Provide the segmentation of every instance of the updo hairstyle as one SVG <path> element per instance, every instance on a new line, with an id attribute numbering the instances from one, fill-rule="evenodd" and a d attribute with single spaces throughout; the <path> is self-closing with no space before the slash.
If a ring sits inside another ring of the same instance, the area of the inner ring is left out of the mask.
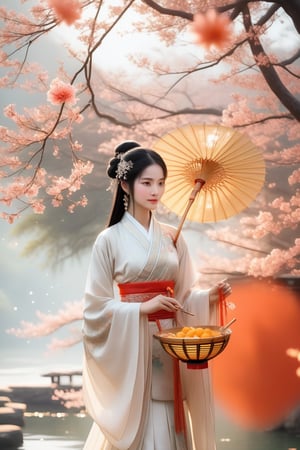
<path id="1" fill-rule="evenodd" d="M 120 221 L 123 216 L 125 211 L 123 199 L 125 193 L 122 188 L 120 181 L 127 181 L 131 199 L 133 199 L 133 190 L 134 182 L 139 175 L 149 166 L 155 164 L 159 165 L 162 168 L 165 179 L 167 176 L 167 168 L 165 162 L 159 154 L 153 150 L 141 147 L 136 141 L 124 141 L 115 148 L 114 157 L 109 162 L 107 169 L 108 176 L 113 179 L 117 179 L 118 183 L 116 189 L 108 226 L 110 226 Z M 125 171 L 120 171 L 120 163 L 126 167 Z"/>
<path id="2" fill-rule="evenodd" d="M 107 175 L 111 178 L 113 179 L 118 178 L 117 177 L 118 166 L 122 157 L 124 160 L 124 154 L 128 151 L 137 147 L 141 147 L 139 146 L 141 145 L 134 141 L 124 141 L 124 142 L 120 144 L 116 147 L 114 152 L 114 156 L 109 162 L 109 164 L 107 170 Z"/>

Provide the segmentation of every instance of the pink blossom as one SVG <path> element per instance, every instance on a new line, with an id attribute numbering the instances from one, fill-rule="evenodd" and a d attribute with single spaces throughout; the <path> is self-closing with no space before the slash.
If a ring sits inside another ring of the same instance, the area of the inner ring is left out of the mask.
<path id="1" fill-rule="evenodd" d="M 94 165 L 89 161 L 82 161 L 78 160 L 74 162 L 70 177 L 66 178 L 62 176 L 58 177 L 54 176 L 52 178 L 52 184 L 46 190 L 47 194 L 55 197 L 55 203 L 59 201 L 59 204 L 55 204 L 52 202 L 53 206 L 60 206 L 62 198 L 58 198 L 59 194 L 61 196 L 63 191 L 68 191 L 69 194 L 73 193 L 79 190 L 84 183 L 83 181 L 83 177 L 91 173 L 93 169 Z M 85 207 L 84 202 L 79 202 Z"/>
<path id="2" fill-rule="evenodd" d="M 291 205 L 296 206 L 300 206 L 300 192 L 296 192 L 296 195 L 292 196 L 291 199 Z"/>
<path id="3" fill-rule="evenodd" d="M 296 169 L 288 178 L 289 185 L 293 185 L 299 183 L 300 183 L 300 168 L 298 169 Z"/>
<path id="4" fill-rule="evenodd" d="M 15 105 L 13 104 L 8 104 L 4 109 L 4 115 L 8 118 L 13 119 L 16 115 Z"/>
<path id="5" fill-rule="evenodd" d="M 36 314 L 40 322 L 36 324 L 29 322 L 25 321 L 21 321 L 21 328 L 17 329 L 14 328 L 7 330 L 8 333 L 23 338 L 44 336 L 48 335 L 52 333 L 63 326 L 74 321 L 81 320 L 82 318 L 82 301 L 77 301 L 72 303 L 70 302 L 65 303 L 63 309 L 59 310 L 56 314 L 47 314 L 37 311 Z"/>
<path id="6" fill-rule="evenodd" d="M 2 166 L 6 165 L 13 169 L 14 169 L 21 166 L 23 164 L 17 156 L 2 156 L 1 154 L 0 159 L 0 166 Z"/>
<path id="7" fill-rule="evenodd" d="M 193 19 L 192 28 L 193 33 L 196 35 L 196 42 L 201 45 L 203 45 L 208 48 L 212 46 L 215 46 L 219 48 L 222 48 L 228 44 L 231 38 L 232 34 L 232 24 L 229 18 L 225 15 L 218 14 L 217 10 L 211 9 L 204 14 L 200 13 L 195 14 Z"/>
<path id="8" fill-rule="evenodd" d="M 287 353 L 288 356 L 294 358 L 300 363 L 300 350 L 298 349 L 293 348 L 289 348 L 286 353 Z M 299 378 L 300 376 L 300 364 L 299 366 L 296 370 L 296 374 Z"/>
<path id="9" fill-rule="evenodd" d="M 259 53 L 261 54 L 256 55 L 256 61 L 259 66 L 266 66 L 266 67 L 270 66 L 270 60 L 268 56 L 263 53 Z"/>
<path id="10" fill-rule="evenodd" d="M 264 258 L 253 258 L 249 265 L 248 271 L 248 275 L 255 277 L 262 276 L 267 277 L 288 270 L 293 274 L 293 270 L 297 263 L 297 258 L 299 257 L 300 249 L 300 239 L 295 239 L 295 245 L 286 250 L 281 250 L 276 248 L 271 251 L 269 255 Z"/>
<path id="11" fill-rule="evenodd" d="M 67 103 L 71 105 L 76 104 L 77 100 L 75 96 L 75 88 L 70 84 L 65 83 L 56 77 L 50 84 L 50 88 L 47 94 L 47 100 L 53 104 L 54 105 L 65 103 Z"/>
<path id="12" fill-rule="evenodd" d="M 9 224 L 13 224 L 15 220 L 15 219 L 19 218 L 19 214 L 17 213 L 10 214 L 3 212 L 1 214 L 0 212 L 0 217 L 7 221 Z"/>
<path id="13" fill-rule="evenodd" d="M 80 114 L 80 108 L 77 107 L 72 109 L 67 112 L 68 119 L 72 122 L 74 122 L 78 124 L 82 123 L 82 122 L 84 119 L 82 114 Z"/>
<path id="14" fill-rule="evenodd" d="M 51 342 L 48 347 L 51 352 L 71 347 L 81 342 L 82 340 L 82 334 L 80 329 L 74 329 L 70 331 L 71 335 L 72 336 L 66 337 L 68 338 L 61 339 L 53 338 Z"/>
<path id="15" fill-rule="evenodd" d="M 81 17 L 81 5 L 79 0 L 48 0 L 49 7 L 53 9 L 55 13 L 59 20 L 64 21 L 68 25 L 72 24 Z"/>
<path id="16" fill-rule="evenodd" d="M 293 358 L 294 358 L 300 363 L 300 350 L 298 349 L 293 349 L 291 348 L 287 350 L 287 355 Z M 296 374 L 299 378 L 300 376 L 300 365 L 299 366 L 296 370 Z"/>
<path id="17" fill-rule="evenodd" d="M 53 147 L 53 156 L 55 156 L 58 160 L 60 157 L 60 150 L 59 146 L 55 145 Z"/>
<path id="18" fill-rule="evenodd" d="M 45 206 L 41 200 L 40 201 L 36 201 L 31 205 L 34 212 L 34 213 L 39 214 L 43 214 L 45 210 Z"/>
<path id="19" fill-rule="evenodd" d="M 282 211 L 287 212 L 285 213 L 290 213 L 291 211 L 291 205 L 287 202 L 283 200 L 283 197 L 279 197 L 275 199 L 274 200 L 271 204 L 271 206 Z"/>
<path id="20" fill-rule="evenodd" d="M 73 152 L 74 151 L 82 151 L 83 147 L 82 144 L 81 144 L 77 141 L 76 141 L 71 144 Z"/>
<path id="21" fill-rule="evenodd" d="M 61 192 L 68 189 L 69 185 L 69 183 L 67 179 L 61 176 L 62 177 L 58 177 L 54 176 L 53 178 L 52 176 L 52 185 L 47 188 L 46 191 L 48 195 L 55 196 L 55 197 L 59 196 Z"/>
<path id="22" fill-rule="evenodd" d="M 75 389 L 66 391 L 55 389 L 53 399 L 57 400 L 61 400 L 65 407 L 68 408 L 80 408 L 84 407 L 84 402 L 82 389 L 76 390 Z"/>
<path id="23" fill-rule="evenodd" d="M 59 195 L 57 195 L 52 199 L 51 203 L 53 207 L 57 208 L 61 206 L 63 201 L 63 197 L 60 193 Z"/>
<path id="24" fill-rule="evenodd" d="M 88 203 L 88 200 L 86 196 L 84 194 L 77 202 L 73 202 L 69 207 L 68 205 L 68 210 L 70 213 L 74 213 L 75 208 L 79 206 L 84 207 L 86 207 Z"/>
<path id="25" fill-rule="evenodd" d="M 275 220 L 273 214 L 267 211 L 260 211 L 256 217 L 246 217 L 241 219 L 241 225 L 252 225 L 256 227 L 253 229 L 249 228 L 245 228 L 244 233 L 243 231 L 244 236 L 257 240 L 262 238 L 268 234 L 273 233 L 274 235 L 278 235 L 282 228 L 279 222 Z"/>
<path id="26" fill-rule="evenodd" d="M 27 190 L 27 186 L 28 186 L 30 182 L 30 178 L 21 177 L 17 177 L 10 185 L 2 186 L 1 185 L 0 192 L 3 196 L 2 198 L 1 196 L 1 202 L 5 203 L 6 205 L 10 205 L 12 200 L 12 199 L 21 197 L 26 194 Z"/>
<path id="27" fill-rule="evenodd" d="M 288 148 L 281 149 L 280 151 L 274 151 L 270 154 L 265 155 L 269 160 L 278 162 L 282 164 L 295 164 L 300 163 L 300 144 L 295 144 L 297 145 L 291 146 Z"/>

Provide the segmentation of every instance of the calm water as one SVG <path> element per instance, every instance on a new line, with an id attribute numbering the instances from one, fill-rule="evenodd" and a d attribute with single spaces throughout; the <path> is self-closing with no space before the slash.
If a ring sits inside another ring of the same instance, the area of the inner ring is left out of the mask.
<path id="1" fill-rule="evenodd" d="M 69 415 L 64 417 L 26 417 L 26 424 L 24 430 L 24 446 L 19 450 L 55 450 L 78 449 L 82 450 L 84 440 L 88 433 L 91 423 L 89 418 Z M 285 431 L 280 431 L 256 432 L 244 430 L 232 423 L 218 413 L 216 434 L 217 442 L 217 450 L 300 450 L 300 434 L 292 433 Z"/>
<path id="2" fill-rule="evenodd" d="M 82 449 L 85 437 L 87 436 L 91 423 L 90 418 L 71 415 L 63 417 L 57 417 L 53 416 L 47 417 L 25 417 L 25 426 L 23 430 L 24 444 L 19 450 L 52 450 L 75 449 Z"/>
<path id="3" fill-rule="evenodd" d="M 73 415 L 67 415 L 59 417 L 49 415 L 42 417 L 35 417 L 29 416 L 26 412 L 25 421 L 25 427 L 23 428 L 24 444 L 19 450 L 82 450 L 83 446 L 91 425 L 91 420 L 86 417 L 81 417 Z M 244 429 L 232 422 L 218 410 L 216 412 L 216 434 L 217 450 L 300 450 L 300 428 L 298 427 L 297 432 L 291 433 L 283 430 L 260 432 L 255 432 Z M 29 385 L 39 381 L 40 375 L 35 379 L 31 370 L 23 373 L 19 368 L 15 370 L 15 375 L 11 368 L 4 371 L 3 367 L 0 371 L 0 386 L 6 386 L 12 383 L 18 385 L 21 379 L 25 385 L 27 381 Z M 34 368 L 34 370 L 38 375 L 43 370 Z M 8 450 L 1 447 L 0 450 Z M 46 379 L 44 383 L 49 383 Z"/>

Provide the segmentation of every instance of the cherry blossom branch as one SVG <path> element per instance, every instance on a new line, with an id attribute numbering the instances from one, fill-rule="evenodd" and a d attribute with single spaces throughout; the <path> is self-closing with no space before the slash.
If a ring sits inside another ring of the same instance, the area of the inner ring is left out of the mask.
<path id="1" fill-rule="evenodd" d="M 39 311 L 36 312 L 36 315 L 39 320 L 39 322 L 35 324 L 30 322 L 25 321 L 21 321 L 21 328 L 12 328 L 6 331 L 8 334 L 12 334 L 17 337 L 24 338 L 28 338 L 45 336 L 49 335 L 53 333 L 65 325 L 82 319 L 83 311 L 83 301 L 76 301 L 74 302 L 69 302 L 65 303 L 63 309 L 61 309 L 55 314 L 46 314 Z"/>
<path id="2" fill-rule="evenodd" d="M 66 102 L 61 101 L 59 113 L 41 107 L 23 117 L 14 112 L 15 124 L 21 130 L 18 134 L 2 129 L 0 133 L 7 141 L 6 156 L 0 163 L 3 168 L 8 168 L 6 175 L 17 178 L 17 183 L 11 185 L 10 194 L 8 189 L 3 191 L 3 203 L 10 204 L 16 199 L 25 205 L 31 206 L 35 212 L 41 213 L 44 207 L 42 198 L 37 199 L 37 193 L 52 193 L 53 206 L 60 206 L 64 198 L 71 202 L 72 185 L 77 193 L 82 183 L 82 176 L 91 173 L 92 165 L 78 154 L 82 147 L 73 136 L 73 130 L 80 120 L 80 115 L 89 108 L 91 112 L 101 119 L 101 126 L 119 126 L 118 131 L 124 133 L 130 128 L 137 133 L 147 129 L 147 137 L 158 136 L 163 128 L 160 123 L 157 130 L 150 130 L 150 125 L 166 119 L 179 118 L 184 122 L 191 115 L 196 115 L 223 117 L 223 123 L 237 127 L 249 127 L 249 133 L 256 129 L 257 124 L 263 126 L 280 119 L 293 121 L 292 114 L 280 110 L 280 104 L 270 110 L 270 102 L 262 107 L 259 94 L 251 112 L 238 100 L 234 106 L 230 105 L 223 112 L 221 107 L 197 107 L 195 103 L 187 106 L 176 108 L 176 97 L 182 95 L 178 89 L 178 84 L 190 75 L 194 76 L 199 72 L 213 67 L 223 62 L 228 63 L 234 61 L 232 70 L 219 80 L 238 84 L 243 72 L 249 69 L 254 73 L 261 61 L 241 57 L 249 38 L 259 36 L 268 28 L 270 19 L 276 20 L 275 13 L 282 5 L 278 3 L 259 9 L 260 1 L 254 7 L 256 22 L 250 29 L 252 34 L 240 33 L 225 51 L 209 53 L 205 60 L 190 69 L 174 71 L 166 67 L 164 71 L 156 63 L 154 72 L 178 78 L 160 94 L 155 89 L 155 99 L 153 103 L 145 96 L 133 95 L 110 83 L 105 85 L 110 89 L 110 93 L 118 93 L 124 105 L 112 113 L 96 89 L 95 53 L 130 8 L 137 6 L 137 11 L 145 13 L 144 18 L 151 9 L 157 24 L 157 33 L 163 38 L 163 30 L 175 29 L 182 30 L 186 28 L 186 22 L 193 22 L 195 14 L 188 11 L 181 11 L 162 7 L 159 2 L 145 1 L 139 6 L 133 1 L 117 6 L 108 20 L 102 23 L 100 13 L 105 6 L 103 2 L 70 0 L 74 7 L 71 11 L 63 10 L 64 3 L 54 0 L 48 0 L 49 9 L 33 9 L 35 20 L 25 19 L 22 28 L 22 16 L 17 14 L 15 25 L 13 13 L 5 15 L 11 20 L 11 33 L 8 42 L 19 44 L 19 51 L 26 46 L 26 54 L 18 68 L 19 74 L 29 69 L 25 65 L 29 50 L 35 42 L 62 22 L 74 24 L 74 28 L 80 30 L 80 39 L 84 44 L 84 52 L 80 56 L 70 49 L 72 55 L 81 64 L 70 77 L 64 74 L 64 78 L 73 89 L 77 88 L 82 102 L 79 108 L 68 108 Z M 59 155 L 59 140 L 68 145 L 73 165 L 82 160 L 74 167 L 69 178 L 50 175 L 43 166 L 43 162 L 53 143 L 53 156 Z M 225 2 L 215 9 L 224 16 L 215 15 L 212 25 L 223 24 L 225 16 L 233 20 L 239 18 L 242 10 L 251 1 Z M 82 10 L 88 6 L 93 7 L 93 15 L 87 19 L 82 16 Z M 45 90 L 48 84 L 45 76 L 40 76 L 40 85 Z M 73 201 L 73 206 L 80 205 L 85 206 L 87 201 L 86 196 L 77 202 Z M 279 63 L 269 57 L 267 61 L 275 68 Z M 29 168 L 32 172 L 32 178 L 23 176 Z M 240 86 L 249 90 L 250 81 L 247 87 L 244 78 Z M 13 222 L 14 215 L 1 215 Z M 42 115 L 49 115 L 44 123 L 39 120 Z M 293 68 L 288 68 L 287 73 L 294 76 Z M 243 120 L 237 108 L 243 107 Z M 207 12 L 207 2 L 203 7 L 203 14 Z M 166 108 L 167 101 L 175 106 Z M 297 91 L 295 87 L 292 94 L 296 97 Z M 25 188 L 22 196 L 21 183 Z M 252 87 L 257 79 L 253 77 Z M 6 41 L 3 34 L 1 43 Z M 132 103 L 129 108 L 125 101 Z M 176 39 L 176 31 L 171 34 Z M 5 64 L 13 63 L 6 59 Z M 295 85 L 290 79 L 290 86 Z M 173 120 L 174 125 L 180 121 Z M 179 20 L 174 22 L 176 15 Z"/>
<path id="3" fill-rule="evenodd" d="M 54 351 L 55 351 L 72 347 L 82 342 L 82 334 L 80 329 L 75 329 L 77 330 L 70 330 L 71 336 L 67 337 L 69 338 L 61 339 L 53 338 L 51 342 L 48 346 L 49 351 L 53 352 Z"/>
<path id="4" fill-rule="evenodd" d="M 295 240 L 295 245 L 286 250 L 275 248 L 270 251 L 265 257 L 255 257 L 251 254 L 246 254 L 240 257 L 224 258 L 207 255 L 201 255 L 202 265 L 200 269 L 199 269 L 202 274 L 224 274 L 224 267 L 226 267 L 226 273 L 230 275 L 238 274 L 243 276 L 247 275 L 255 278 L 260 277 L 278 277 L 282 274 L 288 273 L 295 276 L 300 276 L 299 262 L 300 260 L 300 239 Z"/>

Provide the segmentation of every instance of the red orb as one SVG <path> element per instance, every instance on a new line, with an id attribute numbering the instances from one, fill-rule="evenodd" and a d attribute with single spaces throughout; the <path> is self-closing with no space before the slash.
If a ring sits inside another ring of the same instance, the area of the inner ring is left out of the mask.
<path id="1" fill-rule="evenodd" d="M 288 287 L 285 283 L 281 282 L 266 280 L 247 279 L 247 280 L 231 282 L 233 292 L 229 300 L 236 305 L 235 310 L 228 313 L 228 321 L 234 316 L 238 320 L 231 326 L 232 334 L 228 345 L 224 352 L 211 362 L 215 398 L 233 420 L 241 425 L 255 429 L 266 429 L 278 426 L 300 402 L 300 378 L 295 374 L 300 362 L 286 354 L 289 348 L 300 349 L 300 299 L 299 292 Z"/>

